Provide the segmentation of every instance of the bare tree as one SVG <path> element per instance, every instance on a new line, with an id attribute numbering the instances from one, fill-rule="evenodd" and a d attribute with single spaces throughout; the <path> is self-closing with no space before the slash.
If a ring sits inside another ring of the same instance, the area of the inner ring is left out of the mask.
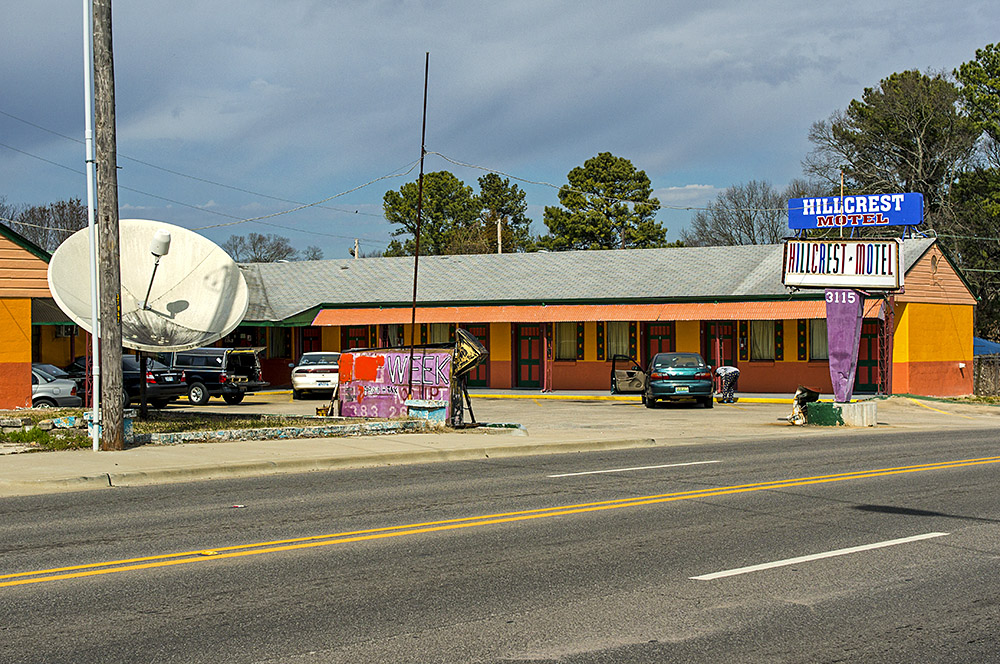
<path id="1" fill-rule="evenodd" d="M 79 198 L 56 202 L 43 206 L 17 207 L 7 204 L 4 199 L 0 199 L 0 217 L 9 220 L 5 223 L 15 231 L 44 250 L 52 252 L 67 238 L 73 233 L 87 225 L 87 211 Z"/>
<path id="2" fill-rule="evenodd" d="M 323 251 L 320 247 L 313 245 L 309 245 L 300 255 L 299 260 L 319 260 L 323 259 Z"/>
<path id="3" fill-rule="evenodd" d="M 292 247 L 288 238 L 271 234 L 250 233 L 246 236 L 238 235 L 231 236 L 220 246 L 238 263 L 261 263 L 298 260 L 299 251 Z"/>
<path id="4" fill-rule="evenodd" d="M 731 186 L 723 192 L 703 210 L 696 212 L 691 228 L 682 232 L 681 240 L 685 246 L 741 245 L 778 243 L 787 233 L 787 196 L 773 188 L 768 182 L 755 180 L 744 184 Z"/>

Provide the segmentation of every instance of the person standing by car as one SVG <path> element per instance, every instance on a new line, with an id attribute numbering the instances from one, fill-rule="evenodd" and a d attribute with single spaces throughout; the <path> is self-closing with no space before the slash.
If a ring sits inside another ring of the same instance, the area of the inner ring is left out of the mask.
<path id="1" fill-rule="evenodd" d="M 740 372 L 738 368 L 731 366 L 721 366 L 717 368 L 715 373 L 720 377 L 722 385 L 722 396 L 721 403 L 735 403 L 734 393 L 736 381 L 739 378 Z"/>

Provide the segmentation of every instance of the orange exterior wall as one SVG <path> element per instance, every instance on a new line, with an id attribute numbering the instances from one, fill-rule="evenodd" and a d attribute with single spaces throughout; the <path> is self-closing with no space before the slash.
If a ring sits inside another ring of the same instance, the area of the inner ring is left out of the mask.
<path id="1" fill-rule="evenodd" d="M 974 307 L 962 304 L 940 304 L 909 302 L 897 304 L 894 336 L 892 392 L 898 394 L 914 394 L 945 397 L 969 395 L 973 393 L 973 357 L 972 348 Z"/>
<path id="2" fill-rule="evenodd" d="M 10 409 L 31 406 L 31 303 L 29 298 L 0 298 L 0 409 Z"/>

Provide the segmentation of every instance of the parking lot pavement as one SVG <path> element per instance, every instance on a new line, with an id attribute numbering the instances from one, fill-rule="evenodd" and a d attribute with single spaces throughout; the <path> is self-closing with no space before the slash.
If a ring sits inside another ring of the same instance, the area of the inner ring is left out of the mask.
<path id="1" fill-rule="evenodd" d="M 834 433 L 847 430 L 842 427 L 794 427 L 783 420 L 791 412 L 791 397 L 778 395 L 747 395 L 735 404 L 717 404 L 710 410 L 691 403 L 660 403 L 653 409 L 646 409 L 636 396 L 613 396 L 598 392 L 559 393 L 549 394 L 507 391 L 472 396 L 472 408 L 477 422 L 521 424 L 531 438 L 549 440 L 562 439 L 589 440 L 608 437 L 651 438 L 663 443 L 712 435 L 716 440 L 746 437 L 777 437 Z M 1000 406 L 916 399 L 898 396 L 877 400 L 879 429 L 978 427 L 1000 424 Z M 293 401 L 288 390 L 249 394 L 242 404 L 229 405 L 217 398 L 197 410 L 232 413 L 237 412 L 288 415 L 314 415 L 317 408 L 329 404 L 329 399 L 313 398 Z M 171 405 L 171 409 L 195 409 L 182 400 Z"/>

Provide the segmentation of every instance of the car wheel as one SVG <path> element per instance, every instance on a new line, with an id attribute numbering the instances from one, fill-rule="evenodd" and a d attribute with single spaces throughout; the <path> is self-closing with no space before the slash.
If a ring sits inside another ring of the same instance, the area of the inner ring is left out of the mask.
<path id="1" fill-rule="evenodd" d="M 32 402 L 32 407 L 39 408 L 49 408 L 57 406 L 56 403 L 52 400 L 44 397 L 36 399 Z"/>
<path id="2" fill-rule="evenodd" d="M 239 392 L 237 393 L 227 393 L 223 394 L 223 398 L 226 403 L 233 405 L 241 403 L 244 399 L 244 392 Z"/>
<path id="3" fill-rule="evenodd" d="M 645 396 L 644 405 L 648 408 L 656 408 L 656 399 L 650 396 Z"/>
<path id="4" fill-rule="evenodd" d="M 192 404 L 200 406 L 205 405 L 209 400 L 209 393 L 203 383 L 196 382 L 189 385 L 188 398 Z"/>
<path id="5" fill-rule="evenodd" d="M 302 397 L 302 392 L 298 390 L 293 389 L 292 392 L 292 399 L 295 400 L 300 400 Z"/>
<path id="6" fill-rule="evenodd" d="M 713 408 L 714 406 L 714 400 L 712 396 L 709 396 L 704 398 L 702 403 L 705 408 Z"/>

